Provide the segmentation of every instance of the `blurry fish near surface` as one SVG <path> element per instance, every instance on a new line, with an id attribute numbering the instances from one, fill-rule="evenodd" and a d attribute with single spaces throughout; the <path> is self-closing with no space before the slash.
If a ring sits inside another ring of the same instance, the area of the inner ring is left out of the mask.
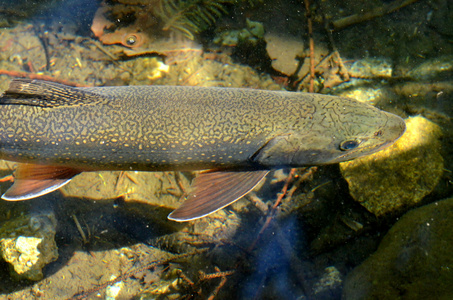
<path id="1" fill-rule="evenodd" d="M 94 34 L 102 43 L 107 45 L 118 44 L 124 46 L 119 49 L 118 55 L 134 56 L 148 54 L 165 55 L 167 64 L 183 61 L 194 55 L 201 55 L 201 45 L 194 41 L 194 35 L 210 22 L 199 20 L 213 20 L 212 18 L 204 19 L 200 17 L 195 17 L 197 10 L 202 17 L 204 11 L 199 4 L 195 6 L 196 1 L 169 1 L 156 0 L 152 1 L 138 1 L 140 5 L 133 5 L 126 3 L 109 3 L 103 2 L 94 16 L 91 29 Z"/>
<path id="2" fill-rule="evenodd" d="M 317 94 L 247 89 L 175 86 L 132 86 L 76 88 L 45 81 L 17 79 L 11 82 L 9 88 L 0 98 L 0 159 L 19 162 L 14 184 L 1 198 L 12 201 L 31 199 L 51 192 L 66 184 L 77 174 L 87 171 L 114 170 L 159 171 L 209 170 L 201 173 L 193 181 L 194 188 L 181 206 L 170 214 L 169 218 L 176 221 L 189 221 L 208 215 L 236 201 L 253 189 L 271 169 L 338 163 L 376 152 L 394 143 L 405 131 L 405 122 L 399 117 L 353 99 Z"/>

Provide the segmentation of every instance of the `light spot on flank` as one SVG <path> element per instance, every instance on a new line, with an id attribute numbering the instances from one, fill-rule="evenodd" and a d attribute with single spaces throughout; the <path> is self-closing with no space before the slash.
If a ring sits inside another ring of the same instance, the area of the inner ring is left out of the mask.
<path id="1" fill-rule="evenodd" d="M 116 143 L 117 141 L 118 143 L 118 140 L 114 138 L 112 138 L 111 141 L 112 142 Z"/>

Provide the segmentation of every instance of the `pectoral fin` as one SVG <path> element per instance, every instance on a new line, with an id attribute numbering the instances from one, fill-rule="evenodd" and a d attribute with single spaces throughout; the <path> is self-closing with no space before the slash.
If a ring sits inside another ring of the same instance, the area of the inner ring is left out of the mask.
<path id="1" fill-rule="evenodd" d="M 56 190 L 68 183 L 74 176 L 80 173 L 80 171 L 65 167 L 64 167 L 19 163 L 14 175 L 14 184 L 2 195 L 2 199 L 10 201 L 15 201 L 26 200 L 41 196 Z"/>
<path id="2" fill-rule="evenodd" d="M 267 174 L 268 170 L 260 171 L 248 171 L 244 172 L 224 171 L 210 171 L 200 174 L 194 179 L 193 188 L 193 192 L 188 195 L 186 201 L 178 208 L 167 217 L 171 220 L 182 222 L 197 219 L 217 211 L 238 200 L 253 189 Z"/>

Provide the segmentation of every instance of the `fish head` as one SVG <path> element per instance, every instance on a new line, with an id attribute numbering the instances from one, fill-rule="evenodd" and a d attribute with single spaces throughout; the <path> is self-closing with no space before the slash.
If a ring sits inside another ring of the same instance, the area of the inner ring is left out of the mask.
<path id="1" fill-rule="evenodd" d="M 332 164 L 351 160 L 363 156 L 369 155 L 384 149 L 396 142 L 404 133 L 406 129 L 406 125 L 404 120 L 398 116 L 390 113 L 378 110 L 376 115 L 370 119 L 366 118 L 361 122 L 347 122 L 345 126 L 345 131 L 341 133 L 337 132 L 335 138 L 330 140 L 328 147 L 329 151 L 324 151 L 324 156 L 318 164 Z"/>
<path id="2" fill-rule="evenodd" d="M 338 98 L 343 101 L 335 107 L 324 107 L 324 112 L 315 117 L 309 127 L 276 136 L 271 139 L 254 155 L 253 159 L 261 165 L 274 167 L 299 167 L 303 166 L 332 164 L 350 160 L 377 152 L 391 145 L 405 132 L 406 126 L 404 120 L 398 116 L 378 109 L 370 105 L 358 102 L 352 99 Z"/>

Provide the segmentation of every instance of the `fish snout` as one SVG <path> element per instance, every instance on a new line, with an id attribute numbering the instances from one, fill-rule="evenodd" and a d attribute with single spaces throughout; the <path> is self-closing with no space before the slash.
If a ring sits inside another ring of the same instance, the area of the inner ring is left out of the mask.
<path id="1" fill-rule="evenodd" d="M 387 139 L 390 143 L 394 143 L 397 140 L 403 135 L 406 130 L 406 124 L 404 120 L 400 117 L 396 115 L 386 112 L 385 113 L 387 116 L 387 122 L 384 126 L 387 132 L 386 141 Z"/>

